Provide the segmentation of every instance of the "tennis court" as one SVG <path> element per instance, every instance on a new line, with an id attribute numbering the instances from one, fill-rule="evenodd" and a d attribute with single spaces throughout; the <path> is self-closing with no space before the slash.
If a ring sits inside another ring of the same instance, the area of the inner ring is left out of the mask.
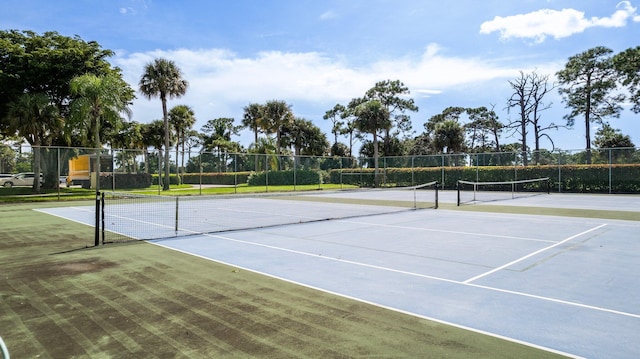
<path id="1" fill-rule="evenodd" d="M 263 225 L 258 223 L 250 231 L 235 228 L 177 237 L 163 234 L 152 241 L 158 245 L 209 259 L 399 311 L 536 346 L 575 357 L 602 358 L 637 358 L 640 352 L 640 251 L 639 237 L 640 222 L 619 220 L 461 211 L 448 209 L 412 210 L 410 197 L 404 197 L 405 208 L 382 211 L 383 205 L 355 203 L 350 200 L 357 196 L 356 192 L 314 194 L 306 198 L 269 197 L 230 199 L 234 203 L 245 202 L 242 212 L 221 203 L 194 202 L 214 221 L 228 208 L 233 212 L 228 217 L 259 223 L 260 212 L 314 218 L 303 223 L 295 217 L 291 225 Z M 132 205 L 129 213 L 119 211 L 117 217 L 130 218 L 141 225 L 119 226 L 119 234 L 143 239 L 156 227 L 166 226 L 168 233 L 174 230 L 173 221 L 158 215 L 158 220 L 135 218 L 142 209 Z M 640 198 L 633 196 L 570 196 L 571 200 L 591 204 L 601 200 L 620 210 L 640 211 Z M 89 224 L 95 223 L 91 206 L 46 209 L 45 212 Z M 526 205 L 537 202 L 562 207 L 565 196 L 552 194 L 499 202 L 511 206 Z M 393 201 L 385 192 L 369 191 L 366 195 L 379 201 Z M 332 215 L 348 208 L 341 219 L 326 220 L 317 214 L 324 211 Z M 455 193 L 440 192 L 440 202 L 455 203 Z M 161 212 L 162 206 L 156 204 L 154 213 Z M 118 203 L 119 210 L 126 208 L 127 203 Z M 167 207 L 175 207 L 175 202 L 169 201 Z M 360 212 L 360 207 L 366 207 L 367 213 Z"/>

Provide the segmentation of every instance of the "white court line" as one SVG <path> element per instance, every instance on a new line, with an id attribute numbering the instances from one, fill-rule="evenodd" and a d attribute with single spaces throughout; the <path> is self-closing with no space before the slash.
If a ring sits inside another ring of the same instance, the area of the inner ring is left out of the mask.
<path id="1" fill-rule="evenodd" d="M 584 357 L 554 349 L 514 338 L 470 327 L 463 325 L 424 315 L 381 304 L 360 298 L 314 286 L 302 282 L 298 282 L 287 278 L 278 276 L 235 264 L 215 259 L 209 257 L 155 242 L 148 242 L 164 248 L 200 258 L 206 260 L 237 268 L 262 275 L 323 292 L 367 304 L 420 318 L 446 325 L 489 336 L 524 345 L 575 359 L 587 359 Z M 226 238 L 219 236 L 215 236 L 225 240 Z M 326 256 L 325 259 L 333 259 Z M 251 245 L 256 243 L 249 242 Z"/>
<path id="2" fill-rule="evenodd" d="M 567 238 L 551 246 L 542 249 L 503 266 L 465 281 L 459 281 L 407 271 L 364 263 L 326 256 L 322 256 L 317 254 L 259 243 L 237 239 L 225 236 L 214 234 L 202 234 L 202 236 L 216 238 L 239 243 L 302 255 L 331 261 L 335 261 L 359 266 L 369 268 L 397 273 L 422 278 L 455 284 L 459 284 L 494 291 L 543 300 L 572 306 L 626 316 L 640 319 L 640 314 L 636 314 L 568 301 L 525 293 L 469 283 L 473 280 L 490 274 L 544 251 L 560 245 L 585 234 L 606 226 L 606 223 Z M 151 241 L 150 243 L 184 252 L 177 249 Z M 198 256 L 200 256 L 194 253 L 183 251 Z M 193 232 L 195 235 L 199 232 Z M 210 257 L 210 260 L 216 261 Z"/>
<path id="3" fill-rule="evenodd" d="M 312 253 L 248 241 L 233 238 L 214 234 L 203 234 L 203 236 L 221 239 L 228 241 L 292 253 L 332 261 L 350 264 L 358 266 L 391 272 L 449 283 L 462 285 L 521 296 L 556 303 L 609 313 L 640 319 L 640 314 L 636 314 L 590 305 L 531 294 L 469 283 L 466 281 L 460 281 L 417 273 L 386 267 L 376 265 L 320 255 Z M 570 237 L 559 243 L 557 245 L 607 225 L 604 224 Z M 172 248 L 172 247 L 152 242 L 152 243 L 160 245 L 164 247 Z"/>
<path id="4" fill-rule="evenodd" d="M 463 283 L 467 284 L 481 278 L 506 268 L 531 257 L 548 250 L 561 245 L 571 240 L 593 231 L 594 231 L 608 225 L 605 223 L 567 238 L 553 245 L 546 247 L 522 257 L 504 265 L 496 268 L 492 270 L 471 278 L 464 281 Z"/>
<path id="5" fill-rule="evenodd" d="M 495 238 L 510 239 L 530 241 L 552 243 L 557 243 L 552 240 L 548 240 L 533 238 L 522 237 L 501 235 L 479 233 L 458 231 L 444 230 L 416 227 L 395 225 L 374 223 L 349 220 L 341 220 L 337 219 L 336 221 L 344 222 L 347 223 L 360 224 L 372 226 L 393 228 L 404 229 L 417 230 L 421 231 L 442 233 L 453 234 L 468 235 L 480 237 L 488 237 Z"/>

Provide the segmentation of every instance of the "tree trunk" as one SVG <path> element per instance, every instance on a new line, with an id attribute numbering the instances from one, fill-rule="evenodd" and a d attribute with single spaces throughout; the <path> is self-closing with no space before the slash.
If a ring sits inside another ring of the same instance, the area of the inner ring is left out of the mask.
<path id="1" fill-rule="evenodd" d="M 588 165 L 592 163 L 591 153 L 590 132 L 590 121 L 591 99 L 591 93 L 588 93 L 586 97 L 585 123 L 585 128 L 586 150 L 586 159 Z M 589 79 L 586 86 L 590 86 L 591 83 Z"/>
<path id="2" fill-rule="evenodd" d="M 186 140 L 185 137 L 185 133 L 183 132 L 181 136 L 182 144 L 181 163 L 181 172 L 184 177 L 185 169 L 184 161 L 185 157 L 185 144 Z M 182 176 L 181 178 L 181 183 L 182 181 Z"/>
<path id="3" fill-rule="evenodd" d="M 170 160 L 170 152 L 169 148 L 170 146 L 169 135 L 170 133 L 169 128 L 167 111 L 166 98 L 162 97 L 163 118 L 165 135 L 164 142 L 165 146 L 164 167 L 165 165 L 164 172 L 165 176 L 164 180 L 163 189 L 165 191 L 169 190 L 170 182 L 170 166 L 169 168 Z"/>
<path id="4" fill-rule="evenodd" d="M 176 157 L 175 155 L 176 161 L 176 171 L 178 179 L 178 184 L 182 184 L 182 179 L 180 173 L 179 160 L 178 162 L 179 156 L 179 148 L 180 134 L 179 130 L 177 130 L 177 134 L 175 151 Z"/>

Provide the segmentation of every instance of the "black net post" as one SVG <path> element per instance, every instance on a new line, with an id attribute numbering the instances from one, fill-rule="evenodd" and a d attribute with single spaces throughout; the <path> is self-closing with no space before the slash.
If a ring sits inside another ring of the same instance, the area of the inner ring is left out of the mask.
<path id="1" fill-rule="evenodd" d="M 101 197 L 101 227 L 102 243 L 104 246 L 105 242 L 105 194 L 106 193 L 102 192 Z"/>
<path id="2" fill-rule="evenodd" d="M 177 236 L 179 229 L 179 198 L 177 195 L 175 198 L 175 230 L 176 236 Z"/>
<path id="3" fill-rule="evenodd" d="M 460 206 L 461 201 L 460 194 L 460 184 L 459 179 L 456 183 L 457 197 L 457 206 Z"/>
<path id="4" fill-rule="evenodd" d="M 435 209 L 438 209 L 439 201 L 438 194 L 439 188 L 439 184 L 436 180 L 435 187 Z"/>
<path id="5" fill-rule="evenodd" d="M 95 214 L 95 225 L 94 242 L 94 246 L 98 246 L 100 242 L 100 211 L 101 200 L 100 192 L 96 190 Z"/>

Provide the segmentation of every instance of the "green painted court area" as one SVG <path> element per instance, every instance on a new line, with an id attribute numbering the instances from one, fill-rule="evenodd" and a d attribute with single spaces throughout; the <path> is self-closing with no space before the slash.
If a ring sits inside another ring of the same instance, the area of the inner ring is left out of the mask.
<path id="1" fill-rule="evenodd" d="M 7 204 L 0 206 L 0 334 L 13 358 L 304 358 L 402 358 L 552 358 L 558 355 L 531 347 L 371 305 L 203 259 L 143 242 L 134 242 L 87 248 L 93 241 L 93 228 L 35 211 L 52 204 Z M 91 205 L 77 202 L 62 205 Z"/>

